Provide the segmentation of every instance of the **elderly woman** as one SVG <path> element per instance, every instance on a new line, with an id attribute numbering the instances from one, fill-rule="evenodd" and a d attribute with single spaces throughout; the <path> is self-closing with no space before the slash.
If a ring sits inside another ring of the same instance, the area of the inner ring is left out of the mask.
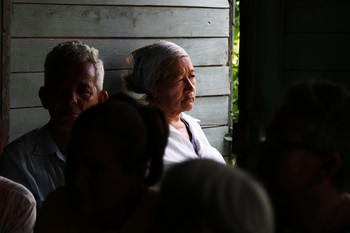
<path id="1" fill-rule="evenodd" d="M 221 163 L 225 163 L 225 161 L 220 153 L 210 145 L 197 120 L 183 112 L 192 110 L 195 101 L 196 89 L 196 74 L 190 58 L 186 51 L 181 47 L 171 42 L 165 41 L 158 42 L 138 49 L 130 54 L 125 60 L 128 71 L 123 77 L 127 84 L 127 89 L 139 94 L 144 94 L 147 102 L 152 105 L 155 105 L 162 109 L 166 116 L 170 129 L 170 133 L 167 146 L 164 157 L 164 165 L 165 169 L 175 164 L 189 159 L 200 158 L 205 158 L 212 159 Z"/>

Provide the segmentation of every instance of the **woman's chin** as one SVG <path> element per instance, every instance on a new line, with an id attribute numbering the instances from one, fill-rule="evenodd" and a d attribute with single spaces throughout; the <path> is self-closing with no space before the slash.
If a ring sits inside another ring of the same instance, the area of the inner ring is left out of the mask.
<path id="1" fill-rule="evenodd" d="M 193 106 L 194 106 L 194 102 L 190 102 L 186 104 L 183 109 L 185 110 L 183 111 L 188 111 L 192 110 Z"/>

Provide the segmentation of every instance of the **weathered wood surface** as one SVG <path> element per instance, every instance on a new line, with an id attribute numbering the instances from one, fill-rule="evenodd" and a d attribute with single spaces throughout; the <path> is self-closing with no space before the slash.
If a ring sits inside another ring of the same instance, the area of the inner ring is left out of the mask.
<path id="1" fill-rule="evenodd" d="M 228 96 L 220 96 L 216 97 L 210 97 L 196 98 L 196 101 L 194 106 L 192 110 L 187 113 L 200 120 L 200 125 L 205 126 L 212 126 L 223 125 L 227 124 L 228 120 L 229 114 L 227 106 L 229 105 L 229 100 Z"/>
<path id="2" fill-rule="evenodd" d="M 203 128 L 203 130 L 205 134 L 212 146 L 218 150 L 222 155 L 227 156 L 228 156 L 229 150 L 230 152 L 229 144 L 223 139 L 224 135 L 228 133 L 228 130 L 226 126 L 222 126 L 224 127 L 207 128 Z"/>
<path id="3" fill-rule="evenodd" d="M 306 0 L 291 1 L 286 1 L 286 32 L 306 32 L 310 33 L 325 32 L 340 32 L 349 31 L 350 14 L 349 13 L 350 6 L 350 2 L 342 0 L 342 1 L 335 0 L 331 1 L 322 0 L 304 1 Z"/>
<path id="4" fill-rule="evenodd" d="M 12 109 L 10 112 L 10 126 L 11 130 L 10 141 L 15 139 L 25 133 L 31 130 L 41 126 L 48 122 L 49 118 L 48 111 L 43 108 L 26 108 L 22 109 Z M 224 141 L 223 137 L 228 131 L 227 126 L 220 126 L 222 127 L 208 128 L 203 128 L 204 132 L 212 145 L 214 147 L 219 150 L 222 154 L 227 155 L 227 146 Z M 30 121 L 27 119 L 31 119 Z"/>
<path id="5" fill-rule="evenodd" d="M 312 0 L 308 1 L 300 0 L 292 0 L 286 1 L 285 20 L 283 77 L 280 81 L 280 85 L 281 93 L 294 83 L 307 80 L 330 80 L 350 87 L 350 80 L 349 78 L 350 68 L 348 64 L 348 57 L 350 53 L 350 29 L 349 25 L 350 19 L 349 11 L 350 7 L 350 2 L 343 0 L 328 1 L 324 0 Z"/>
<path id="6" fill-rule="evenodd" d="M 10 108 L 35 107 L 42 106 L 38 95 L 38 91 L 44 82 L 44 73 L 16 73 L 11 75 L 10 97 L 11 95 L 10 104 Z M 196 67 L 197 85 L 197 96 L 226 95 L 230 95 L 230 86 L 228 72 L 228 67 Z M 105 80 L 104 87 L 111 95 L 125 90 L 124 82 L 120 78 L 121 71 L 107 71 L 105 75 Z"/>
<path id="7" fill-rule="evenodd" d="M 200 123 L 213 146 L 226 156 L 228 150 L 223 139 L 224 135 L 228 132 L 230 88 L 229 65 L 229 2 L 225 0 L 213 0 L 209 1 L 195 0 L 137 0 L 130 1 L 119 0 L 12 0 L 11 49 L 10 122 L 10 141 L 27 132 L 46 123 L 50 119 L 47 110 L 43 109 L 37 93 L 43 82 L 43 67 L 46 54 L 57 44 L 66 40 L 79 39 L 99 49 L 106 70 L 105 87 L 111 94 L 126 90 L 120 78 L 120 74 L 125 68 L 123 61 L 124 57 L 135 49 L 162 39 L 173 41 L 186 49 L 192 60 L 197 73 L 197 99 L 193 110 L 188 114 L 200 119 Z"/>
<path id="8" fill-rule="evenodd" d="M 78 4 L 87 5 L 121 5 L 152 6 L 174 6 L 205 7 L 224 8 L 228 8 L 229 4 L 227 0 L 190 0 L 192 1 L 186 0 L 60 0 L 60 4 L 70 4 L 74 5 Z M 42 4 L 51 3 L 57 3 L 57 0 L 13 0 L 12 3 L 38 3 Z"/>
<path id="9" fill-rule="evenodd" d="M 229 32 L 229 9 L 184 8 L 158 7 L 139 7 L 101 6 L 58 5 L 22 4 L 12 4 L 12 11 L 13 22 L 11 27 L 13 37 L 50 37 L 54 36 L 67 37 L 166 37 L 203 37 L 218 36 L 227 37 Z"/>
<path id="10" fill-rule="evenodd" d="M 222 126 L 227 124 L 228 118 L 228 96 L 221 96 L 217 97 L 205 97 L 197 98 L 193 109 L 187 113 L 200 120 L 200 124 L 204 127 Z M 47 111 L 41 107 L 37 107 L 33 108 L 25 108 L 11 109 L 10 114 L 11 124 L 11 128 L 15 131 L 12 131 L 11 136 L 12 138 L 20 133 L 26 132 L 27 129 L 41 124 L 47 121 L 48 117 Z"/>
<path id="11" fill-rule="evenodd" d="M 286 35 L 285 46 L 285 69 L 290 70 L 350 70 L 348 59 L 350 52 L 350 33 L 296 33 Z"/>
<path id="12" fill-rule="evenodd" d="M 299 71 L 286 71 L 285 74 L 285 82 L 282 84 L 285 84 L 281 87 L 284 89 L 288 86 L 298 82 L 309 80 L 314 80 L 333 81 L 338 83 L 342 83 L 346 85 L 350 88 L 350 71 L 319 71 L 305 70 L 301 70 Z"/>
<path id="13" fill-rule="evenodd" d="M 49 118 L 49 114 L 47 110 L 43 108 L 23 108 L 21 109 L 11 109 L 10 112 L 10 136 L 9 141 L 11 141 L 15 139 L 25 133 L 33 129 L 41 126 L 48 122 Z"/>
<path id="14" fill-rule="evenodd" d="M 8 140 L 9 128 L 9 113 L 10 97 L 9 93 L 10 77 L 11 70 L 10 69 L 10 52 L 11 36 L 10 32 L 11 12 L 11 0 L 2 0 L 0 7 L 0 31 L 1 29 L 0 42 L 1 47 L 0 50 L 0 62 L 1 66 L 0 73 L 1 82 L 0 80 L 1 100 L 1 104 L 0 109 L 1 115 L 1 133 L 2 137 L 0 145 L 0 151 L 2 151 L 2 147 L 7 144 Z"/>
<path id="15" fill-rule="evenodd" d="M 12 39 L 11 58 L 11 72 L 38 72 L 43 71 L 43 67 L 46 55 L 54 46 L 69 39 Z M 226 65 L 229 57 L 228 46 L 228 38 L 197 38 L 195 39 L 168 39 L 171 41 L 183 47 L 187 51 L 191 58 L 194 66 L 201 66 Z M 84 42 L 97 48 L 100 52 L 101 57 L 104 62 L 105 69 L 122 69 L 125 67 L 123 61 L 124 57 L 135 49 L 158 41 L 158 39 L 85 39 Z"/>

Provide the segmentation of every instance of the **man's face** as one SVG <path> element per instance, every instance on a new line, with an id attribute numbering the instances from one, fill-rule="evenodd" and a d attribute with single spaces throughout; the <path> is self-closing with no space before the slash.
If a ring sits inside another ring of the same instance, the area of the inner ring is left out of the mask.
<path id="1" fill-rule="evenodd" d="M 64 130 L 69 130 L 76 119 L 83 111 L 99 102 L 100 94 L 96 85 L 97 81 L 95 66 L 89 62 L 83 63 L 65 63 L 62 67 L 52 78 L 51 76 L 48 85 L 41 88 L 39 94 L 44 107 L 49 111 L 51 119 L 50 122 L 54 128 Z"/>

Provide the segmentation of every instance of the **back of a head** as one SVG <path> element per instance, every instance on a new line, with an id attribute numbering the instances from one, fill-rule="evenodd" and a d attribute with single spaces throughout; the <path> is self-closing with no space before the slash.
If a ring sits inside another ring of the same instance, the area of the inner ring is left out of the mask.
<path id="1" fill-rule="evenodd" d="M 162 232 L 202 232 L 198 229 L 205 229 L 212 233 L 273 233 L 273 214 L 270 202 L 265 191 L 260 184 L 245 172 L 238 168 L 234 168 L 220 164 L 210 160 L 201 159 L 199 160 L 190 160 L 174 166 L 166 173 L 160 188 L 162 196 L 162 215 L 164 219 L 164 227 L 162 227 Z"/>
<path id="2" fill-rule="evenodd" d="M 92 107 L 81 114 L 73 126 L 70 143 L 70 148 L 68 150 L 68 155 L 77 140 L 89 130 L 93 129 L 97 129 L 103 132 L 111 138 L 120 152 L 117 159 L 122 163 L 123 169 L 127 172 L 131 171 L 141 164 L 149 161 L 150 164 L 149 173 L 145 181 L 146 185 L 152 185 L 159 181 L 162 174 L 163 162 L 163 154 L 167 143 L 168 127 L 166 120 L 162 112 L 155 108 L 148 106 L 144 106 L 131 97 L 123 94 L 119 94 L 111 97 L 109 101 Z"/>
<path id="3" fill-rule="evenodd" d="M 50 77 L 52 77 L 58 70 L 62 68 L 63 64 L 68 63 L 79 63 L 90 62 L 95 66 L 97 80 L 96 80 L 99 91 L 101 91 L 103 88 L 104 71 L 103 62 L 99 56 L 99 51 L 95 48 L 86 44 L 81 41 L 77 41 L 68 41 L 61 43 L 57 45 L 47 54 L 44 67 L 45 68 L 44 72 L 45 80 L 45 86 L 47 86 L 50 81 Z"/>

